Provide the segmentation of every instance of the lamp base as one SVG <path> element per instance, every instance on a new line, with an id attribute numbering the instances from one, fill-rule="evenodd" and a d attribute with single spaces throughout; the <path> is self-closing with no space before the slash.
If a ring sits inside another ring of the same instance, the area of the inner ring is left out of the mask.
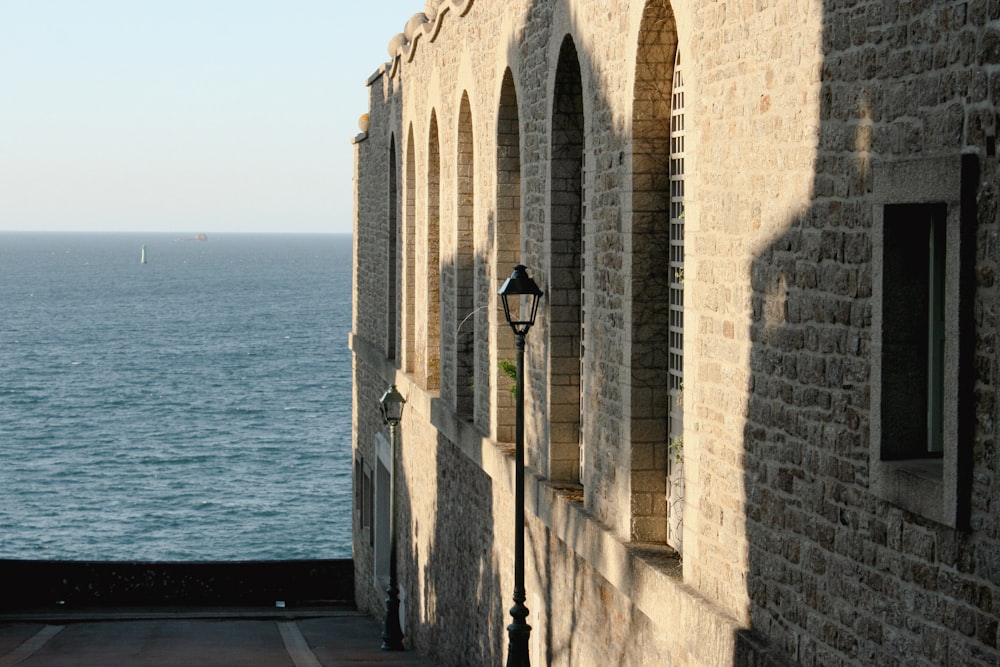
<path id="1" fill-rule="evenodd" d="M 507 626 L 509 640 L 508 653 L 506 667 L 530 667 L 529 648 L 529 640 L 531 628 L 525 621 L 529 611 L 523 604 L 517 603 L 510 612 L 514 620 L 511 624 Z"/>
<path id="2" fill-rule="evenodd" d="M 388 596 L 386 600 L 387 609 L 382 637 L 382 642 L 381 649 L 385 651 L 399 651 L 404 650 L 403 639 L 403 635 L 399 619 L 399 604 L 398 593 L 394 587 L 390 587 L 387 591 Z"/>

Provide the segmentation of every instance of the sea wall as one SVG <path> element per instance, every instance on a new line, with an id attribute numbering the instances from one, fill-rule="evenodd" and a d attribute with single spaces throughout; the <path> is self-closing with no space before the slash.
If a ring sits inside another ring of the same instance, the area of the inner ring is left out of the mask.
<path id="1" fill-rule="evenodd" d="M 122 606 L 216 606 L 249 605 L 273 608 L 278 601 L 291 607 L 304 604 L 354 604 L 354 569 L 351 559 L 332 560 L 215 562 L 11 561 L 0 561 L 0 580 L 4 581 L 4 594 L 0 604 L 0 610 L 17 611 L 44 609 L 66 611 L 83 608 Z"/>

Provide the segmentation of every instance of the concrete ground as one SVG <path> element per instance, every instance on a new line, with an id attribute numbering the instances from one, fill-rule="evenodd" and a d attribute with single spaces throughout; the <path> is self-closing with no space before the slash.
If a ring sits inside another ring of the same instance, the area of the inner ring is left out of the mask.
<path id="1" fill-rule="evenodd" d="M 75 611 L 68 613 L 28 613 L 0 615 L 0 667 L 257 667 L 324 667 L 366 665 L 400 665 L 414 667 L 429 667 L 433 665 L 412 651 L 392 652 L 381 650 L 381 624 L 352 609 L 335 607 L 300 610 L 201 609 L 154 609 Z"/>

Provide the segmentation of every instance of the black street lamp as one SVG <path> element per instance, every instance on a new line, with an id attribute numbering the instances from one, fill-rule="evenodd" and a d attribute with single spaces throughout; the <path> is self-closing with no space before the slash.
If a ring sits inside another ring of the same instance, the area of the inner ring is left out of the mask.
<path id="1" fill-rule="evenodd" d="M 390 426 L 391 449 L 390 493 L 390 528 L 389 581 L 387 590 L 385 623 L 382 635 L 382 650 L 403 650 L 403 635 L 399 619 L 399 602 L 397 580 L 396 542 L 397 538 L 396 519 L 396 494 L 397 428 L 402 416 L 402 411 L 405 400 L 393 384 L 380 399 L 380 406 L 384 421 Z"/>
<path id="2" fill-rule="evenodd" d="M 525 335 L 534 323 L 540 299 L 543 293 L 527 273 L 525 265 L 517 265 L 498 293 L 502 299 L 506 320 L 516 336 L 516 399 L 515 432 L 515 545 L 514 604 L 510 611 L 513 621 L 507 628 L 509 637 L 507 667 L 529 667 L 528 642 L 531 628 L 526 622 L 529 611 L 524 604 L 526 597 L 524 581 L 524 533 L 525 529 L 524 502 L 524 367 Z M 512 305 L 517 309 L 512 315 Z M 513 297 L 513 304 L 508 300 Z"/>

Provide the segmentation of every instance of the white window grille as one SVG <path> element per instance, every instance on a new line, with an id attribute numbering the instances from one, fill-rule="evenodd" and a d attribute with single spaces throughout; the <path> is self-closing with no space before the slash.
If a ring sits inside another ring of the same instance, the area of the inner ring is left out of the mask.
<path id="1" fill-rule="evenodd" d="M 667 483 L 667 542 L 680 553 L 682 547 L 683 507 L 684 490 L 683 482 L 683 332 L 684 279 L 684 203 L 685 147 L 684 87 L 679 49 L 675 57 L 671 96 L 669 176 L 670 189 L 669 210 L 669 274 L 668 297 L 669 301 L 668 358 L 668 392 L 670 400 L 668 419 L 669 448 Z"/>

